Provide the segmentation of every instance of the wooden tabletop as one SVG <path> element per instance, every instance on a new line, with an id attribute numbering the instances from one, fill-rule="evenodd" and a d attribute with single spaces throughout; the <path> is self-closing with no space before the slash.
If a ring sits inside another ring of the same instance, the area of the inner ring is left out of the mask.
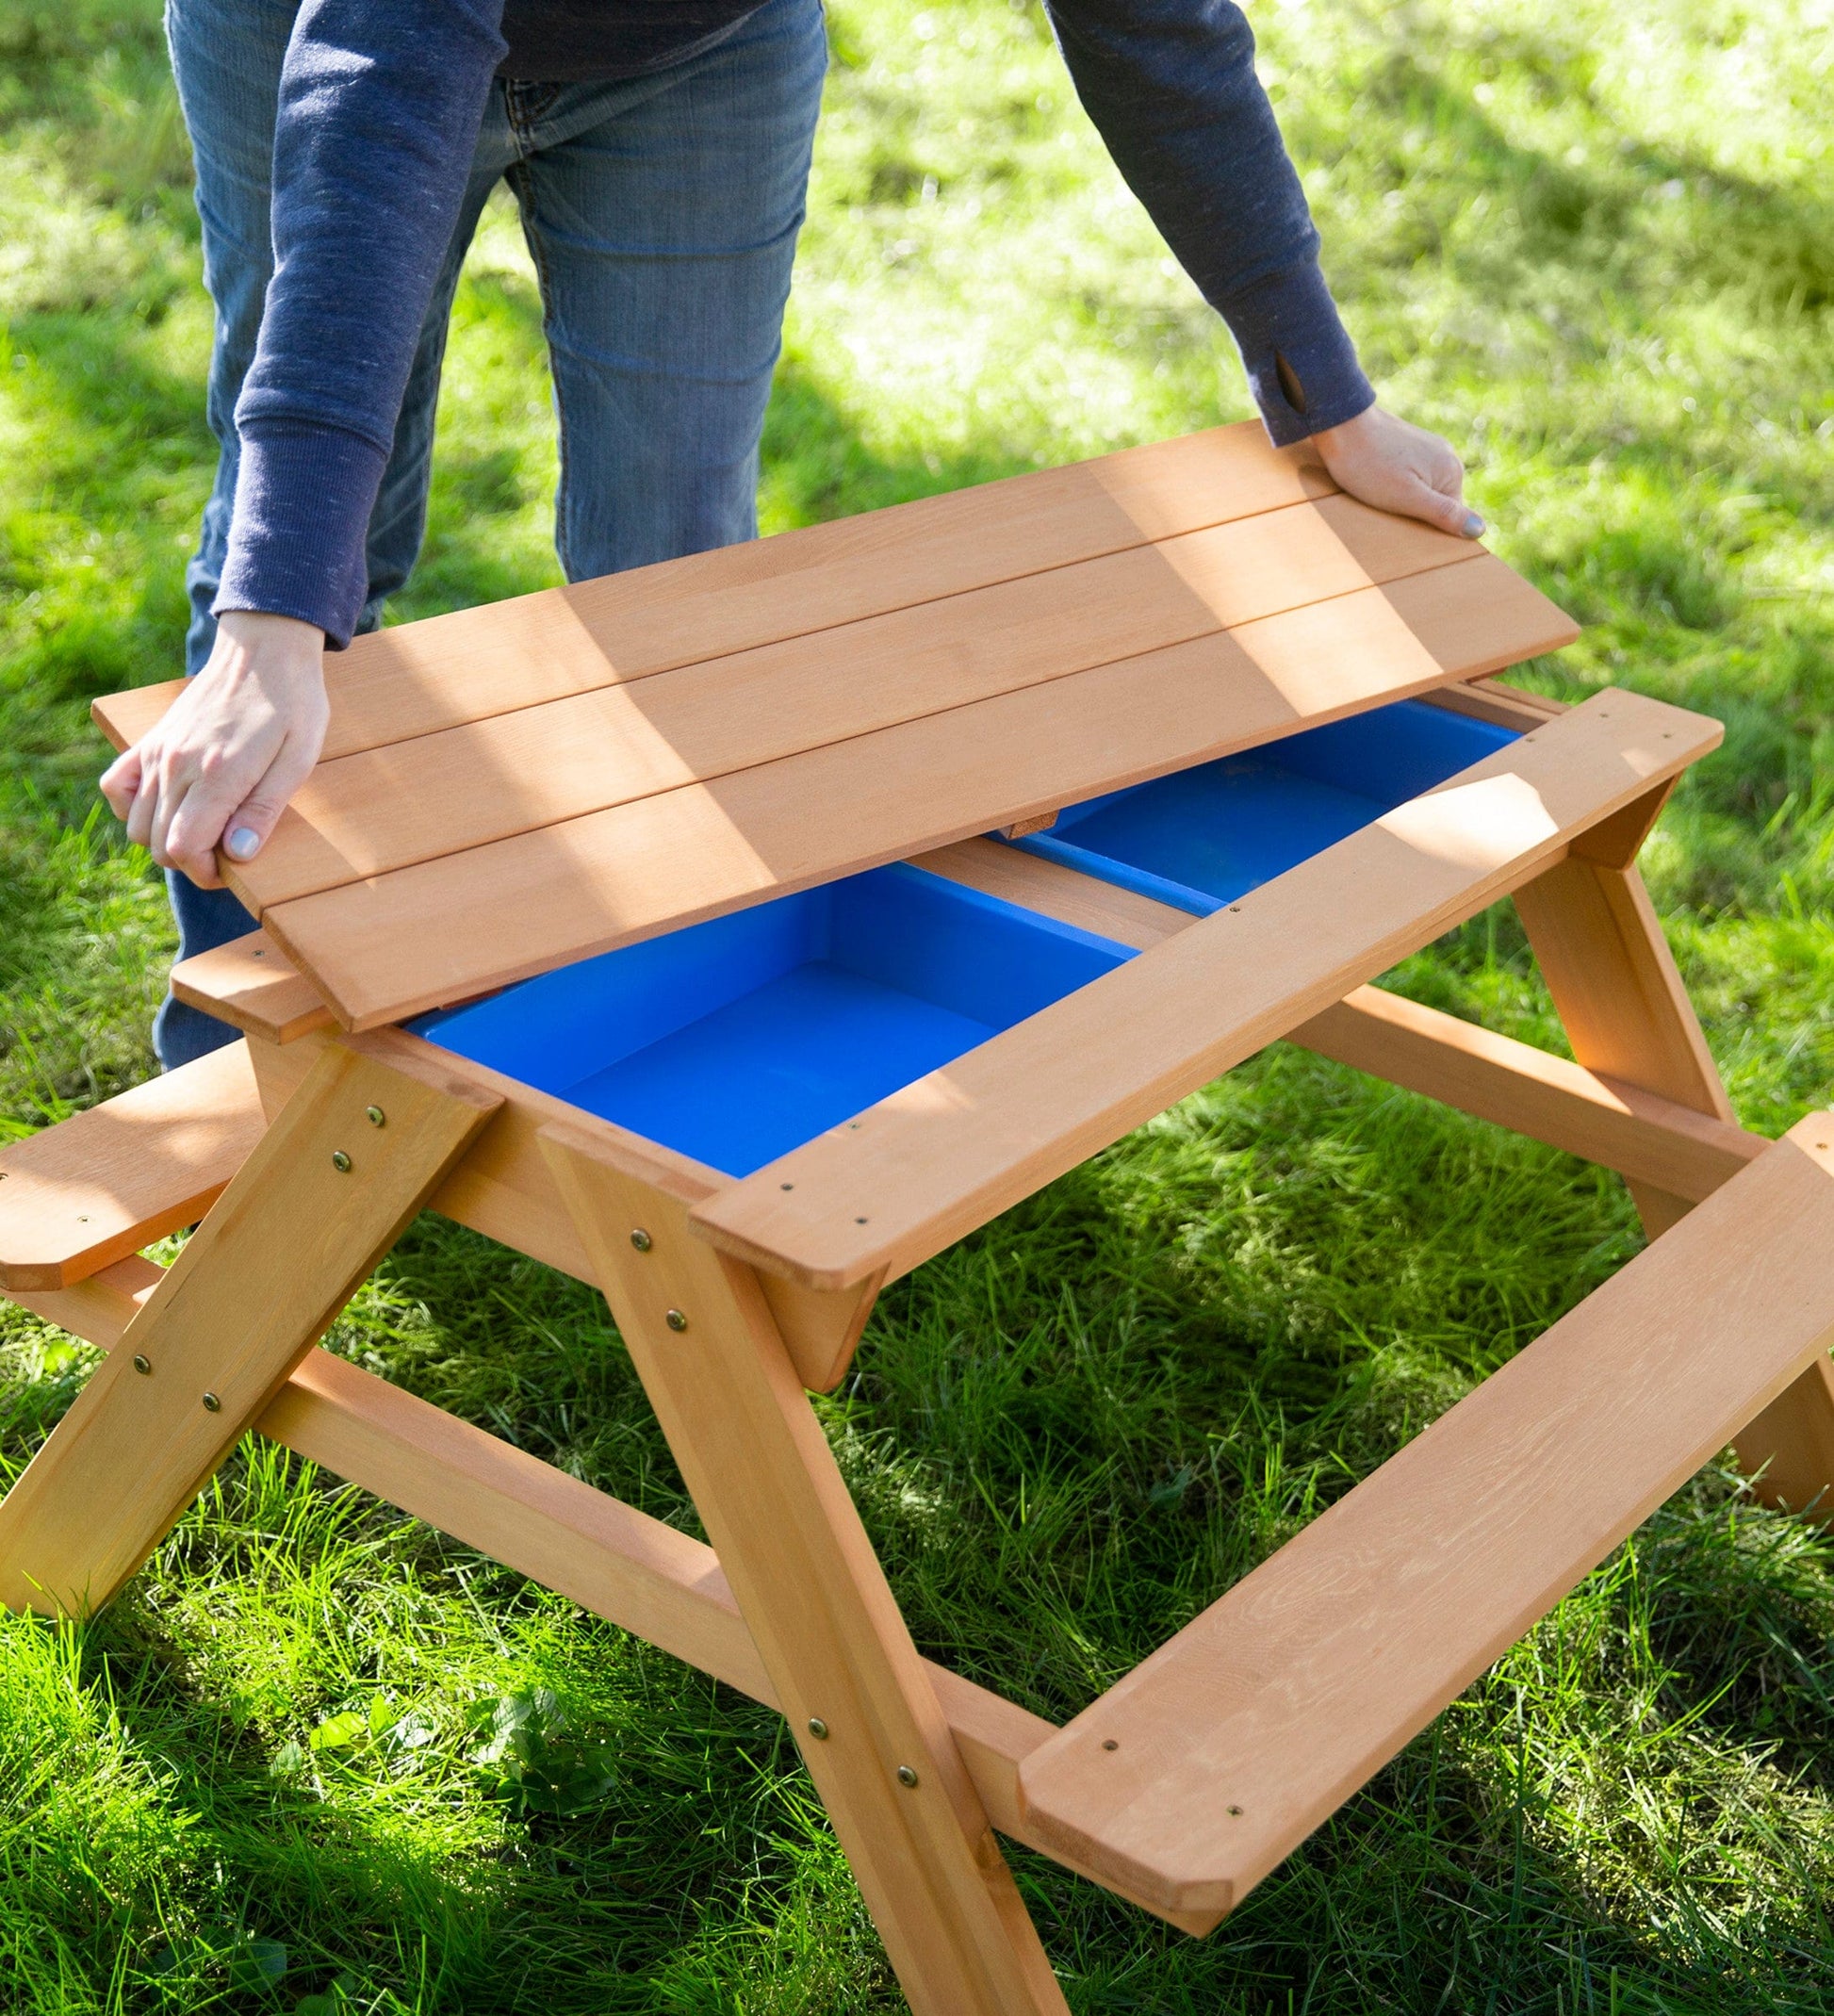
<path id="1" fill-rule="evenodd" d="M 1571 620 L 1483 549 L 1343 498 L 1306 451 L 1275 451 L 1251 422 L 380 632 L 326 660 L 332 724 L 323 758 L 254 863 L 222 863 L 226 880 L 352 1028 L 370 1028 L 681 925 L 932 847 L 1400 697 L 1503 667 L 1572 640 Z M 95 716 L 119 748 L 138 741 L 181 689 L 176 681 L 98 700 Z"/>

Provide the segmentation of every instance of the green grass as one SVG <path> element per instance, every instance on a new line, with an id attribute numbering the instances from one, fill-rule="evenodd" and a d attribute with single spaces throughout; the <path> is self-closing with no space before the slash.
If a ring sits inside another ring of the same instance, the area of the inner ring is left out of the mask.
<path id="1" fill-rule="evenodd" d="M 1327 238 L 1329 270 L 1389 402 L 1461 443 L 1500 551 L 1588 622 L 1583 643 L 1529 677 L 1568 695 L 1616 680 L 1725 717 L 1728 746 L 1686 782 L 1648 852 L 1654 889 L 1743 1118 L 1774 1132 L 1828 1092 L 1834 1002 L 1834 181 L 1827 0 L 1272 1 L 1256 10 L 1265 65 Z M 228 1467 L 116 1607 L 80 1634 L 0 1617 L 0 2012 L 134 2011 L 867 2012 L 902 2006 L 845 1869 L 777 1718 L 486 1562 L 262 1446 Z M 1296 1052 L 1275 1048 L 887 1293 L 849 1385 L 822 1412 L 925 1649 L 1055 1715 L 1069 1713 L 1635 1251 L 1635 1222 L 1614 1180 Z M 1834 1549 L 1711 1467 L 1200 1944 L 1027 1855 L 1015 1862 L 1073 2006 L 1082 2012 L 1764 2012 L 1834 2009 Z M 151 0 L 9 0 L 0 47 L 0 1132 L 31 1129 L 139 1078 L 169 934 L 158 888 L 94 812 L 90 695 L 177 668 L 184 557 L 210 472 L 201 400 L 207 332 L 183 153 Z M 835 0 L 836 66 L 767 457 L 765 515 L 778 528 L 1245 414 L 1227 344 L 1105 163 L 1030 6 Z M 333 1347 L 670 1521 L 696 1521 L 600 1303 L 575 1284 L 429 1220 L 357 1299 Z M 459 301 L 427 558 L 397 614 L 419 615 L 549 582 L 552 453 L 533 283 L 508 214 L 493 210 Z M 1506 909 L 1405 965 L 1396 985 L 1535 1041 L 1560 1040 Z M 90 1355 L 10 1308 L 0 1319 L 0 1469 L 21 1463 L 81 1384 Z M 516 1759 L 535 1753 L 570 1790 L 562 1813 L 538 1811 Z"/>

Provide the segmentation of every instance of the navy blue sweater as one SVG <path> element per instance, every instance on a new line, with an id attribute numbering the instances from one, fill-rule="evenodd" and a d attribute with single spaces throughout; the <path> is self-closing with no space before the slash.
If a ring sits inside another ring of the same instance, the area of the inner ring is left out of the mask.
<path id="1" fill-rule="evenodd" d="M 420 323 L 454 224 L 493 76 L 608 76 L 653 69 L 749 9 L 744 0 L 303 0 L 283 73 L 275 144 L 272 217 L 275 261 L 255 356 L 236 408 L 241 461 L 226 564 L 215 608 L 287 614 L 320 627 L 335 648 L 347 645 L 367 594 L 366 526 L 390 449 Z M 1352 418 L 1374 399 L 1318 266 L 1318 236 L 1254 67 L 1253 32 L 1232 0 L 1046 0 L 1059 45 L 1081 98 L 1122 172 L 1186 270 L 1233 330 L 1270 436 L 1282 445 Z"/>

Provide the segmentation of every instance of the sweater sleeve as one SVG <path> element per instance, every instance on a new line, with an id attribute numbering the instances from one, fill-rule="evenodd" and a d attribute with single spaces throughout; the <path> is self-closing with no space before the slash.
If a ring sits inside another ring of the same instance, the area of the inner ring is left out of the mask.
<path id="1" fill-rule="evenodd" d="M 214 611 L 256 610 L 292 615 L 320 627 L 335 648 L 348 645 L 367 595 L 368 524 L 389 452 L 421 324 L 460 210 L 492 75 L 507 46 L 499 30 L 504 0 L 303 0 L 281 77 L 273 165 L 273 264 L 255 355 L 234 411 L 241 455 L 226 562 Z"/>
<path id="2" fill-rule="evenodd" d="M 1284 445 L 1354 418 L 1375 400 L 1318 266 L 1318 236 L 1253 63 L 1254 42 L 1248 21 L 1232 0 L 1046 0 L 1057 41 L 1081 99 L 1119 167 L 1185 269 L 1228 324 L 1241 352 L 1251 386 L 1274 443 Z"/>

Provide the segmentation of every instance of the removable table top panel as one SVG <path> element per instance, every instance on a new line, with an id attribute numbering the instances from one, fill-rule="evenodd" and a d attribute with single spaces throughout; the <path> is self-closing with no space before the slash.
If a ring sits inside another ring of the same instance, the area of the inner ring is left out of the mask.
<path id="1" fill-rule="evenodd" d="M 1572 640 L 1571 620 L 1483 549 L 1343 498 L 1304 451 L 1274 451 L 1252 422 L 378 633 L 327 662 L 333 717 L 324 757 L 254 863 L 222 863 L 225 879 L 352 1029 L 391 1024 L 576 960 L 1263 744 L 1311 726 L 1506 666 Z M 180 690 L 176 682 L 100 700 L 96 715 L 120 747 L 138 740 Z"/>

